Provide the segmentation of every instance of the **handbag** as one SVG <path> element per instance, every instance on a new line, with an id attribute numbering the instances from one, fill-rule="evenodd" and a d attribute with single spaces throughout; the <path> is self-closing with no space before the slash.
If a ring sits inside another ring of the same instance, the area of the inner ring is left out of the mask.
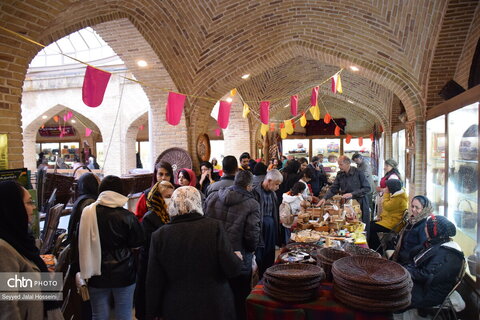
<path id="1" fill-rule="evenodd" d="M 75 281 L 77 289 L 78 294 L 79 294 L 84 302 L 90 300 L 88 289 L 86 281 L 82 278 L 80 272 L 77 272 L 75 276 Z"/>
<path id="2" fill-rule="evenodd" d="M 470 200 L 466 199 L 461 199 L 457 204 L 457 208 L 454 212 L 454 219 L 457 227 L 462 228 L 471 229 L 475 228 L 477 221 L 477 213 L 472 204 Z M 461 203 L 467 203 L 469 207 L 462 209 L 461 207 Z"/>

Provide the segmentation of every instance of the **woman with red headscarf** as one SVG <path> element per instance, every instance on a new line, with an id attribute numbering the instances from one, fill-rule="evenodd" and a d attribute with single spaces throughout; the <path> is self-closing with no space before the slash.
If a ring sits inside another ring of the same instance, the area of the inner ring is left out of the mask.
<path id="1" fill-rule="evenodd" d="M 180 186 L 190 186 L 197 187 L 197 179 L 195 174 L 192 169 L 182 168 L 183 169 L 179 170 L 177 178 L 178 178 L 178 182 Z"/>

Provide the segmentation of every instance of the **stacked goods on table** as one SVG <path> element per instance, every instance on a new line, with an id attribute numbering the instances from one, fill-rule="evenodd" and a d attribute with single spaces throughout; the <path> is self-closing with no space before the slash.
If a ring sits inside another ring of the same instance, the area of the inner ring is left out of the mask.
<path id="1" fill-rule="evenodd" d="M 280 254 L 278 258 L 278 263 L 306 263 L 317 264 L 316 259 L 317 249 L 321 248 L 319 245 L 306 243 L 290 243 L 285 246 Z"/>
<path id="2" fill-rule="evenodd" d="M 413 284 L 409 272 L 400 265 L 392 261 L 365 256 L 350 256 L 338 260 L 333 263 L 332 270 L 334 285 L 334 293 L 336 298 L 341 302 L 351 307 L 362 310 L 372 312 L 392 312 L 404 309 L 409 306 L 411 297 L 411 291 Z"/>
<path id="3" fill-rule="evenodd" d="M 325 274 L 322 268 L 318 266 L 309 264 L 278 264 L 267 269 L 264 274 L 264 289 L 265 293 L 274 299 L 292 303 L 299 302 L 306 302 L 315 299 L 317 295 L 320 282 L 325 278 Z"/>
<path id="4" fill-rule="evenodd" d="M 350 256 L 350 254 L 344 251 L 331 248 L 322 248 L 318 250 L 317 255 L 317 262 L 323 269 L 326 275 L 326 280 L 331 281 L 332 279 L 332 275 L 331 271 L 333 263 L 337 260 L 345 257 Z"/>

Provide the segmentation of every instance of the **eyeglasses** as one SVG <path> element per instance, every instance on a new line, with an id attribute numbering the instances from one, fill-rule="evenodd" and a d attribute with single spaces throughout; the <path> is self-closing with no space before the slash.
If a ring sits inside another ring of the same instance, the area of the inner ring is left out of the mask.
<path id="1" fill-rule="evenodd" d="M 30 200 L 24 203 L 27 205 L 29 205 L 33 206 L 37 203 L 36 202 L 35 200 Z"/>

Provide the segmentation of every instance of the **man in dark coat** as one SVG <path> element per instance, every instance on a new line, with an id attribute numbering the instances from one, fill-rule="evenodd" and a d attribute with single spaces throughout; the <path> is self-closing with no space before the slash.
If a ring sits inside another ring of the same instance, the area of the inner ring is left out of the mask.
<path id="1" fill-rule="evenodd" d="M 212 319 L 225 320 L 235 319 L 235 310 L 232 292 L 227 279 L 237 276 L 241 270 L 242 262 L 239 257 L 241 253 L 234 253 L 221 222 L 203 216 L 200 192 L 195 187 L 187 186 L 176 189 L 173 194 L 168 209 L 172 221 L 157 230 L 152 235 L 149 257 L 146 286 L 147 308 L 147 319 L 160 318 L 164 320 L 208 320 Z"/>
<path id="2" fill-rule="evenodd" d="M 327 182 L 327 177 L 322 164 L 321 165 L 320 157 L 316 156 L 312 157 L 311 162 L 308 166 L 309 167 L 313 169 L 314 169 L 315 174 L 313 178 L 311 179 L 310 184 L 312 188 L 312 191 L 315 196 L 318 196 L 322 188 Z M 323 159 L 323 154 L 322 156 L 322 161 Z"/>
<path id="3" fill-rule="evenodd" d="M 332 198 L 335 194 L 340 193 L 344 199 L 348 199 L 352 198 L 357 200 L 360 204 L 362 212 L 362 221 L 366 224 L 367 238 L 369 234 L 370 218 L 370 209 L 366 195 L 370 190 L 370 186 L 367 180 L 361 171 L 354 167 L 351 167 L 351 160 L 346 156 L 340 156 L 337 161 L 340 169 L 334 182 L 324 197 L 320 201 L 318 205 L 323 205 L 326 199 Z"/>
<path id="4" fill-rule="evenodd" d="M 259 242 L 261 229 L 260 222 L 261 221 L 259 205 L 251 193 L 252 187 L 252 180 L 253 174 L 249 171 L 239 171 L 235 177 L 234 185 L 210 195 L 206 200 L 204 204 L 205 216 L 221 221 L 225 229 L 231 244 L 234 251 L 240 251 L 243 257 L 242 273 L 229 281 L 233 291 L 235 300 L 237 319 L 246 319 L 245 308 L 245 301 L 251 289 L 250 285 L 251 281 L 252 263 L 253 254 L 255 251 Z"/>
<path id="5" fill-rule="evenodd" d="M 278 190 L 283 178 L 282 174 L 278 170 L 275 169 L 268 171 L 264 181 L 253 189 L 253 194 L 260 206 L 260 210 L 262 222 L 262 234 L 260 243 L 257 248 L 255 254 L 260 276 L 262 276 L 264 271 L 269 267 L 273 265 L 275 258 L 275 246 L 277 242 L 281 240 L 280 235 L 280 227 L 278 209 L 277 197 L 275 193 Z"/>
<path id="6" fill-rule="evenodd" d="M 216 192 L 221 189 L 229 187 L 233 185 L 235 176 L 238 170 L 238 164 L 237 159 L 233 156 L 225 156 L 222 162 L 223 175 L 220 180 L 214 183 L 209 185 L 205 193 L 205 197 L 208 197 L 212 193 Z"/>

